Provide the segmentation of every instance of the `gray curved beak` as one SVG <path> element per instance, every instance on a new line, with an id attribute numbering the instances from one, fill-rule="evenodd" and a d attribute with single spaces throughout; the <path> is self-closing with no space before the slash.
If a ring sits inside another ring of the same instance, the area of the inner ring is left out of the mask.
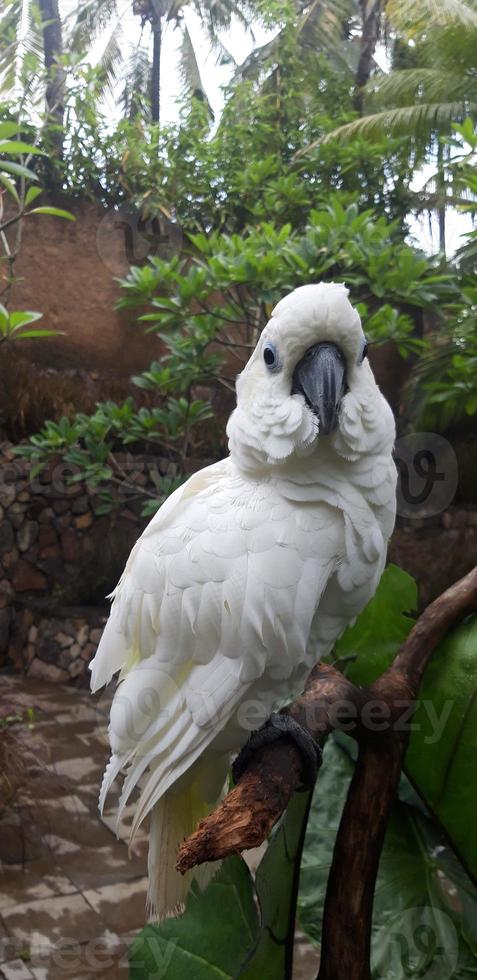
<path id="1" fill-rule="evenodd" d="M 292 393 L 299 393 L 303 394 L 308 404 L 320 420 L 320 432 L 330 434 L 336 426 L 341 401 L 347 389 L 346 380 L 346 364 L 345 359 L 338 347 L 331 343 L 319 343 L 310 348 L 297 365 L 293 374 Z"/>

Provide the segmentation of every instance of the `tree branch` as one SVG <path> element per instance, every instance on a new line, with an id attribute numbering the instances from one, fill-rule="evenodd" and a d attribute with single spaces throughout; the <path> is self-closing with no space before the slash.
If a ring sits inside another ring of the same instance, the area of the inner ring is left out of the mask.
<path id="1" fill-rule="evenodd" d="M 345 730 L 360 742 L 360 756 L 348 803 L 352 807 L 346 823 L 353 817 L 364 832 L 360 845 L 363 856 L 355 873 L 372 880 L 371 897 L 374 890 L 374 878 L 370 871 L 371 865 L 377 867 L 385 828 L 401 767 L 406 741 L 396 727 L 405 705 L 415 699 L 424 670 L 434 650 L 447 631 L 467 613 L 477 608 L 477 568 L 432 603 L 419 618 L 390 668 L 368 689 L 358 688 L 332 666 L 319 664 L 313 669 L 301 696 L 283 710 L 303 726 L 320 745 L 333 729 Z M 206 861 L 212 861 L 259 845 L 265 839 L 300 783 L 302 766 L 300 754 L 292 742 L 285 738 L 259 750 L 239 782 L 210 815 L 201 821 L 196 831 L 182 843 L 178 851 L 177 868 L 181 873 Z M 340 869 L 350 859 L 348 842 L 340 840 L 339 833 L 334 856 Z M 369 778 L 374 786 L 379 805 L 371 812 Z M 382 720 L 379 732 L 370 731 L 370 713 Z M 370 854 L 365 858 L 370 843 L 375 859 L 370 865 Z M 365 807 L 366 821 L 358 818 L 361 806 Z"/>

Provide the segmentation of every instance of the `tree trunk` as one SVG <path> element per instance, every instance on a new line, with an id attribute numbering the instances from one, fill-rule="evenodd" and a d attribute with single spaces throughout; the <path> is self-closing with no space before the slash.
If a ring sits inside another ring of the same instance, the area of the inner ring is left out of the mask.
<path id="1" fill-rule="evenodd" d="M 62 33 L 62 27 L 59 13 L 58 0 L 39 0 L 42 24 L 44 59 L 47 76 L 45 99 L 47 114 L 47 120 L 52 126 L 52 131 L 49 135 L 49 142 L 53 159 L 61 160 L 63 153 L 63 147 L 64 133 L 63 129 L 65 85 L 65 76 L 61 61 L 61 56 L 63 52 Z"/>
<path id="2" fill-rule="evenodd" d="M 363 115 L 363 89 L 370 77 L 374 53 L 379 34 L 383 0 L 359 0 L 362 13 L 362 33 L 360 49 L 360 55 L 355 80 L 355 90 L 353 101 L 354 107 L 359 114 Z"/>
<path id="3" fill-rule="evenodd" d="M 438 216 L 439 242 L 439 251 L 443 262 L 445 262 L 446 254 L 446 184 L 445 163 L 444 148 L 443 144 L 439 141 L 437 152 L 437 176 L 436 181 L 438 193 L 438 206 L 437 210 Z"/>
<path id="4" fill-rule="evenodd" d="M 153 42 L 153 57 L 151 81 L 151 113 L 153 123 L 160 123 L 160 81 L 161 59 L 162 29 L 162 22 L 160 14 L 157 14 L 156 20 L 152 22 Z"/>

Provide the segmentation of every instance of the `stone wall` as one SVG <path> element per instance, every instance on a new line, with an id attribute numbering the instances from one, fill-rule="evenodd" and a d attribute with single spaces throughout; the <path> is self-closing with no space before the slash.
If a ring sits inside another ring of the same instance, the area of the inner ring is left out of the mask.
<path id="1" fill-rule="evenodd" d="M 87 686 L 89 682 L 88 666 L 95 652 L 107 618 L 107 611 L 94 608 L 60 608 L 51 612 L 46 608 L 31 603 L 28 608 L 16 608 L 10 632 L 8 651 L 8 663 L 16 670 L 41 679 L 58 683 L 74 682 L 81 686 Z"/>
<path id="2" fill-rule="evenodd" d="M 60 681 L 75 679 L 81 684 L 87 674 L 87 664 L 93 653 L 107 614 L 108 603 L 105 597 L 115 586 L 130 551 L 146 522 L 140 514 L 145 492 L 154 493 L 160 475 L 174 475 L 174 466 L 167 459 L 119 456 L 119 461 L 137 487 L 137 497 L 123 487 L 118 488 L 115 509 L 109 514 L 103 514 L 104 504 L 96 490 L 80 482 L 68 486 L 65 465 L 53 466 L 39 476 L 32 475 L 29 462 L 13 455 L 11 444 L 3 443 L 0 447 L 0 667 L 13 666 L 34 675 Z"/>

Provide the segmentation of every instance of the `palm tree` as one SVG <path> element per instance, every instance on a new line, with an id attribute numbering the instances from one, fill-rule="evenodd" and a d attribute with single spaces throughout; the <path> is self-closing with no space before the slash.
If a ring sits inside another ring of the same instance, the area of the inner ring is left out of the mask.
<path id="1" fill-rule="evenodd" d="M 355 106 L 360 113 L 360 117 L 331 131 L 323 140 L 349 140 L 357 136 L 381 139 L 387 135 L 412 137 L 417 160 L 422 162 L 435 152 L 437 172 L 426 183 L 417 200 L 417 210 L 436 210 L 438 215 L 440 252 L 445 256 L 445 212 L 449 199 L 447 173 L 448 155 L 440 137 L 452 131 L 452 123 L 462 121 L 466 116 L 477 117 L 477 0 L 388 0 L 379 13 L 384 14 L 398 41 L 395 50 L 402 55 L 403 45 L 406 52 L 404 60 L 413 62 L 410 67 L 395 68 L 388 73 L 378 71 L 356 79 Z M 320 141 L 316 141 L 301 152 L 310 152 Z M 364 7 L 372 10 L 373 4 L 362 1 Z M 374 0 L 374 4 L 380 8 L 380 0 Z M 378 34 L 376 29 L 373 36 L 377 41 Z"/>
<path id="2" fill-rule="evenodd" d="M 450 130 L 451 123 L 477 111 L 477 0 L 387 0 L 385 14 L 391 26 L 413 46 L 413 66 L 374 74 L 364 89 L 368 111 L 359 118 L 334 130 L 327 139 L 348 139 L 355 134 L 380 137 L 389 133 L 412 136 L 422 142 L 431 139 L 435 130 Z"/>
<path id="3" fill-rule="evenodd" d="M 141 19 L 142 31 L 148 26 L 152 37 L 152 60 L 149 81 L 150 104 L 152 121 L 158 123 L 160 119 L 160 85 L 162 45 L 165 32 L 170 28 L 178 27 L 182 34 L 180 67 L 184 85 L 189 91 L 206 100 L 206 94 L 202 83 L 196 54 L 184 15 L 187 9 L 191 9 L 198 15 L 212 45 L 220 57 L 230 59 L 230 55 L 222 45 L 219 36 L 221 30 L 228 28 L 235 16 L 247 27 L 254 10 L 252 0 L 126 0 L 122 5 L 116 0 L 83 0 L 79 7 L 71 36 L 71 44 L 78 49 L 84 48 L 98 32 L 110 27 L 110 33 L 104 51 L 102 60 L 110 85 L 114 86 L 119 74 L 127 70 L 127 83 L 140 79 L 140 84 L 144 85 L 144 71 L 138 71 L 136 60 L 143 61 L 144 45 L 142 34 L 139 43 L 128 59 L 124 55 L 122 21 L 130 10 Z"/>
<path id="4" fill-rule="evenodd" d="M 58 181 L 58 171 L 54 163 L 62 158 L 64 133 L 63 127 L 65 92 L 65 76 L 62 61 L 63 52 L 62 27 L 57 0 L 6 0 L 0 19 L 0 95 L 10 100 L 19 119 L 26 104 L 44 114 L 49 160 L 45 162 L 48 183 L 53 187 Z"/>
<path id="5" fill-rule="evenodd" d="M 47 115 L 47 121 L 53 123 L 50 141 L 50 152 L 58 159 L 62 158 L 64 134 L 63 130 L 65 87 L 65 75 L 61 60 L 63 52 L 62 27 L 58 5 L 58 0 L 38 0 L 41 17 L 41 27 L 43 38 L 44 60 L 46 75 L 45 104 Z"/>

